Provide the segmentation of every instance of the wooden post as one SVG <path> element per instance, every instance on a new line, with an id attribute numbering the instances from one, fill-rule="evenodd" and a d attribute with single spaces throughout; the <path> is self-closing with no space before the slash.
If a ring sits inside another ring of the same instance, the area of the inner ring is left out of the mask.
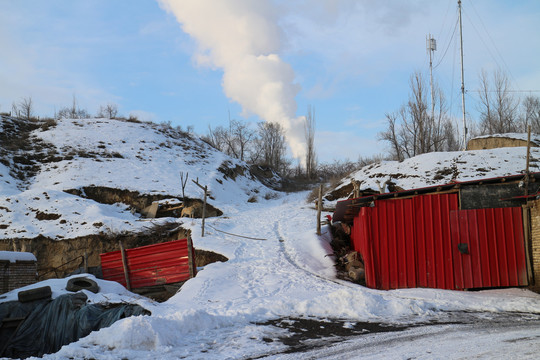
<path id="1" fill-rule="evenodd" d="M 522 206 L 522 213 L 524 230 L 525 250 L 526 264 L 528 285 L 532 285 L 534 282 L 534 277 L 533 273 L 534 273 L 532 262 L 532 258 L 531 253 L 532 255 L 531 228 L 531 214 L 529 202 L 527 199 L 527 204 Z"/>
<path id="2" fill-rule="evenodd" d="M 204 237 L 205 225 L 206 207 L 208 190 L 206 185 L 204 188 L 204 199 L 203 203 L 202 222 L 202 232 L 201 237 Z"/>
<path id="3" fill-rule="evenodd" d="M 527 149 L 526 166 L 526 170 L 527 174 L 529 172 L 530 158 L 530 147 L 531 129 L 531 125 L 528 125 L 528 132 L 527 145 Z"/>
<path id="4" fill-rule="evenodd" d="M 203 187 L 203 186 L 198 183 L 198 177 L 197 180 L 191 180 L 204 191 L 204 199 L 203 203 L 202 220 L 202 224 L 201 237 L 204 237 L 205 220 L 206 212 L 206 207 L 208 191 L 208 187 L 206 186 Z"/>
<path id="5" fill-rule="evenodd" d="M 190 278 L 193 278 L 196 274 L 196 269 L 194 256 L 194 252 L 192 240 L 190 235 L 189 233 L 187 238 L 188 250 L 188 258 L 189 268 Z"/>
<path id="6" fill-rule="evenodd" d="M 126 287 L 130 292 L 131 290 L 131 286 L 130 282 L 128 266 L 127 265 L 127 261 L 125 253 L 125 250 L 122 242 L 120 239 L 119 244 L 121 253 L 122 261 L 123 268 L 126 282 Z"/>
<path id="7" fill-rule="evenodd" d="M 530 147 L 531 129 L 531 125 L 528 125 L 528 133 L 527 144 L 526 165 L 524 187 L 525 187 L 524 192 L 525 196 L 528 196 L 529 180 L 529 176 L 530 156 Z"/>
<path id="8" fill-rule="evenodd" d="M 322 197 L 323 187 L 322 183 L 319 187 L 319 191 L 317 207 L 317 235 L 321 235 L 321 222 L 322 202 Z"/>

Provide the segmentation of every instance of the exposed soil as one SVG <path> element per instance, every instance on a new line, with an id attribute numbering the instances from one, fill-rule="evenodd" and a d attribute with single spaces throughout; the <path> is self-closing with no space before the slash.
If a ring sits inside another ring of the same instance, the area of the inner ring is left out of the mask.
<path id="1" fill-rule="evenodd" d="M 42 164 L 55 161 L 59 161 L 57 152 L 54 146 L 30 134 L 35 130 L 40 128 L 44 130 L 55 125 L 54 120 L 41 120 L 33 119 L 29 120 L 6 117 L 3 116 L 0 134 L 0 143 L 3 145 L 0 148 L 0 157 L 4 165 L 10 168 L 10 175 L 19 180 L 25 181 L 36 175 L 40 169 Z"/>
<path id="2" fill-rule="evenodd" d="M 132 191 L 124 189 L 119 189 L 100 186 L 86 186 L 79 189 L 73 189 L 65 190 L 67 193 L 85 198 L 91 199 L 99 203 L 108 204 L 122 203 L 130 206 L 135 211 L 141 213 L 143 209 L 149 206 L 154 202 L 166 199 L 175 199 L 181 201 L 184 209 L 192 208 L 193 210 L 189 212 L 192 217 L 198 218 L 202 217 L 202 212 L 203 200 L 187 198 L 184 199 L 170 195 L 158 194 L 142 194 L 136 191 Z M 207 202 L 206 207 L 206 217 L 211 217 L 220 216 L 224 213 Z M 168 211 L 158 212 L 157 217 L 176 217 L 187 216 L 178 209 L 177 212 L 166 212 Z"/>

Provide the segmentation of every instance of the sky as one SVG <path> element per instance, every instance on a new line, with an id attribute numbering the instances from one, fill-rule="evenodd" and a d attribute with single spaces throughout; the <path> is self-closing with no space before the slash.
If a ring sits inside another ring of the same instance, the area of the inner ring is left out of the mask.
<path id="1" fill-rule="evenodd" d="M 408 100 L 410 76 L 418 70 L 429 80 L 429 56 L 426 50 L 426 37 L 430 34 L 437 40 L 437 50 L 433 53 L 434 79 L 445 92 L 452 114 L 459 126 L 461 115 L 459 45 L 455 26 L 457 22 L 457 0 L 409 1 L 390 0 L 382 2 L 335 0 L 260 0 L 136 1 L 0 0 L 0 112 L 10 112 L 12 104 L 31 96 L 37 116 L 52 116 L 60 108 L 71 105 L 75 97 L 79 106 L 92 114 L 108 103 L 116 103 L 122 116 L 137 115 L 140 119 L 191 128 L 198 134 L 205 134 L 209 127 L 226 126 L 230 118 L 245 121 L 253 126 L 262 121 L 278 121 L 286 128 L 292 155 L 303 156 L 303 117 L 310 106 L 314 109 L 316 125 L 315 143 L 319 161 L 352 160 L 384 153 L 387 145 L 377 139 L 377 134 L 385 129 L 385 114 L 396 111 Z M 508 74 L 516 94 L 540 96 L 540 47 L 534 40 L 540 36 L 540 1 L 477 1 L 463 0 L 463 31 L 467 117 L 476 120 L 478 79 L 482 70 L 492 72 L 500 68 Z"/>

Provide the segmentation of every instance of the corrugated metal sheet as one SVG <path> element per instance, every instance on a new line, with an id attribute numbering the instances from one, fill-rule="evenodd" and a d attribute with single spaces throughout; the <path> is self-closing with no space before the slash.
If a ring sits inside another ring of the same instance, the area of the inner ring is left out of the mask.
<path id="1" fill-rule="evenodd" d="M 128 272 L 132 288 L 136 288 L 173 283 L 184 281 L 190 278 L 189 250 L 187 238 L 168 242 L 125 250 Z M 101 254 L 101 259 L 103 275 L 104 279 L 118 282 L 126 286 L 125 276 L 122 261 L 121 250 L 112 252 Z M 195 267 L 193 262 L 193 268 L 195 272 Z"/>
<path id="2" fill-rule="evenodd" d="M 457 194 L 443 194 L 441 195 L 428 195 L 405 199 L 375 201 L 374 207 L 364 207 L 355 219 L 352 236 L 355 249 L 363 254 L 366 271 L 366 286 L 381 289 L 388 289 L 418 287 L 452 288 L 453 282 L 453 272 L 451 256 L 451 234 L 448 220 L 450 211 L 458 208 Z"/>
<path id="3" fill-rule="evenodd" d="M 521 212 L 520 208 L 469 210 L 459 211 L 457 193 L 415 196 L 414 198 L 375 201 L 373 207 L 364 207 L 354 219 L 352 233 L 353 247 L 363 255 L 366 272 L 366 285 L 373 288 L 384 289 L 423 287 L 446 289 L 459 289 L 479 287 L 513 286 L 526 285 L 527 280 Z M 459 252 L 458 244 L 469 243 L 470 255 L 464 255 Z"/>
<path id="4" fill-rule="evenodd" d="M 451 213 L 451 224 L 452 228 L 456 285 L 457 289 L 472 288 L 518 286 L 528 286 L 523 233 L 523 221 L 521 207 L 509 208 L 480 209 L 455 211 Z M 466 244 L 469 253 L 463 253 L 458 250 L 458 244 Z"/>

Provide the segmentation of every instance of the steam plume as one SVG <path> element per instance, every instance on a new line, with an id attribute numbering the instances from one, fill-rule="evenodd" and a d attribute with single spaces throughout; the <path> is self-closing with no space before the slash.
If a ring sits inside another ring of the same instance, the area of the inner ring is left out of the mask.
<path id="1" fill-rule="evenodd" d="M 210 66 L 223 69 L 224 73 L 222 84 L 225 93 L 228 97 L 241 105 L 245 115 L 252 113 L 269 122 L 277 122 L 284 128 L 287 140 L 294 157 L 302 159 L 305 155 L 305 141 L 303 131 L 303 117 L 295 118 L 297 108 L 295 97 L 300 89 L 294 82 L 294 72 L 290 65 L 281 60 L 277 54 L 280 46 L 280 34 L 273 5 L 268 0 L 158 0 L 165 9 L 174 14 L 185 32 L 197 40 L 198 50 L 194 58 L 199 65 Z"/>

